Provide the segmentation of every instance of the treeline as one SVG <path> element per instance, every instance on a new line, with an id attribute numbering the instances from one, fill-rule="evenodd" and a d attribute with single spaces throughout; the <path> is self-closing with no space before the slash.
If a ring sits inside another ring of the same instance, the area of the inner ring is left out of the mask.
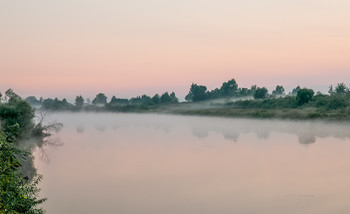
<path id="1" fill-rule="evenodd" d="M 298 87 L 294 90 L 294 96 L 291 96 L 292 94 L 284 96 L 280 96 L 266 95 L 266 97 L 261 99 L 247 100 L 240 100 L 233 103 L 233 102 L 226 104 L 234 108 L 245 109 L 249 108 L 262 109 L 273 109 L 308 108 L 313 108 L 317 109 L 321 112 L 322 111 L 343 110 L 350 106 L 350 91 L 348 87 L 343 83 L 339 83 L 334 87 L 331 85 L 329 89 L 329 94 L 323 94 L 319 92 L 315 93 L 312 89 L 302 88 Z"/>
<path id="2" fill-rule="evenodd" d="M 343 83 L 339 83 L 333 87 L 333 84 L 329 88 L 328 94 L 323 94 L 320 92 L 315 93 L 312 89 L 304 88 L 298 86 L 288 93 L 287 93 L 282 85 L 277 85 L 271 93 L 266 87 L 260 87 L 253 85 L 249 88 L 239 87 L 234 78 L 222 83 L 221 87 L 213 90 L 208 90 L 206 86 L 193 83 L 190 87 L 189 91 L 185 98 L 187 103 L 196 103 L 204 101 L 208 101 L 218 99 L 224 99 L 226 108 L 247 109 L 268 109 L 305 108 L 303 107 L 317 108 L 323 110 L 331 110 L 344 109 L 350 105 L 350 95 L 349 88 Z M 101 93 L 97 94 L 94 100 L 86 99 L 80 95 L 76 96 L 74 104 L 69 103 L 66 99 L 59 100 L 50 98 L 44 99 L 43 98 L 37 99 L 33 96 L 27 97 L 25 100 L 33 106 L 41 107 L 43 109 L 55 111 L 61 110 L 76 111 L 84 110 L 89 111 L 116 111 L 121 112 L 144 111 L 154 110 L 161 107 L 164 108 L 170 104 L 178 104 L 179 102 L 174 92 L 170 93 L 166 92 L 161 95 L 157 94 L 152 97 L 145 95 L 134 97 L 130 99 L 120 98 L 113 96 L 109 101 L 105 94 Z M 247 99 L 233 99 L 230 98 L 243 98 Z"/>
<path id="3" fill-rule="evenodd" d="M 257 85 L 253 85 L 249 88 L 242 87 L 240 88 L 236 82 L 234 78 L 228 81 L 223 83 L 221 87 L 210 91 L 208 91 L 206 86 L 193 83 L 190 88 L 189 92 L 184 99 L 188 102 L 197 102 L 207 100 L 217 99 L 224 98 L 233 98 L 246 97 L 250 96 L 256 99 L 262 99 L 272 97 L 276 97 L 280 96 L 285 95 L 285 90 L 283 86 L 277 85 L 270 95 L 266 87 L 257 87 Z M 300 88 L 299 86 L 289 93 L 295 95 Z"/>
<path id="4" fill-rule="evenodd" d="M 114 95 L 108 102 L 108 97 L 103 93 L 98 93 L 92 101 L 88 98 L 86 99 L 80 95 L 76 96 L 74 104 L 69 103 L 65 98 L 61 100 L 49 98 L 45 99 L 41 98 L 36 100 L 36 97 L 32 96 L 27 97 L 26 100 L 29 104 L 35 107 L 40 107 L 43 109 L 48 110 L 59 111 L 57 110 L 66 111 L 78 111 L 82 110 L 91 111 L 101 111 L 105 110 L 112 111 L 122 111 L 122 112 L 138 110 L 147 110 L 158 107 L 163 105 L 174 104 L 178 103 L 178 99 L 173 91 L 172 93 L 165 92 L 162 95 L 156 94 L 152 97 L 145 95 L 134 97 L 130 99 L 122 98 L 118 98 Z"/>

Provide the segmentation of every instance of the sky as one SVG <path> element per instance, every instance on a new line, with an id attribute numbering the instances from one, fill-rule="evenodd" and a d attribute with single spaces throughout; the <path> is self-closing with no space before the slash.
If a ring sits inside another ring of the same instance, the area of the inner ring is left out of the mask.
<path id="1" fill-rule="evenodd" d="M 350 83 L 350 0 L 174 0 L 93 0 L 33 0 L 29 1 L 11 0 L 0 0 L 0 92 L 11 88 L 21 96 L 66 97 L 74 97 L 79 94 L 92 98 L 101 91 L 108 96 L 129 97 L 145 94 L 151 95 L 173 90 L 179 98 L 184 97 L 188 93 L 191 83 L 206 85 L 209 90 L 220 87 L 223 82 L 234 78 L 241 87 L 249 87 L 254 84 L 267 87 L 270 91 L 277 85 L 282 85 L 289 91 L 298 85 L 326 92 L 329 85 L 341 82 Z"/>

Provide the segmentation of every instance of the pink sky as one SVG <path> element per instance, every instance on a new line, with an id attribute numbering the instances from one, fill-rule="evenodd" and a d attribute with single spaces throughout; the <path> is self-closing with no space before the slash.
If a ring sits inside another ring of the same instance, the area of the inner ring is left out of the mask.
<path id="1" fill-rule="evenodd" d="M 0 91 L 4 92 L 9 86 L 23 96 L 31 95 L 49 97 L 73 97 L 78 94 L 91 98 L 100 91 L 110 96 L 114 94 L 119 97 L 129 97 L 144 94 L 162 93 L 167 90 L 174 91 L 180 98 L 185 96 L 192 82 L 206 85 L 210 89 L 221 86 L 222 82 L 234 77 L 241 87 L 249 87 L 254 84 L 261 86 L 267 86 L 270 90 L 278 84 L 284 85 L 287 91 L 298 85 L 326 91 L 329 84 L 340 82 L 350 83 L 350 0 L 287 0 L 283 1 L 271 0 L 220 0 L 216 1 L 206 0 L 152 0 L 148 1 L 138 0 L 122 1 L 112 0 L 98 1 L 76 0 L 60 0 L 12 1 L 8 0 L 0 2 Z"/>

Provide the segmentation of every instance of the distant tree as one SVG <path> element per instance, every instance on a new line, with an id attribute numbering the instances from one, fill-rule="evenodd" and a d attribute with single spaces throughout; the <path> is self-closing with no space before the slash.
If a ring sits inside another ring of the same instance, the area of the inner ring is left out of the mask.
<path id="1" fill-rule="evenodd" d="M 140 96 L 136 96 L 138 97 L 132 97 L 130 100 L 130 104 L 134 105 L 137 104 L 141 104 L 142 102 L 142 100 Z"/>
<path id="2" fill-rule="evenodd" d="M 41 104 L 42 103 L 38 100 L 37 100 L 35 96 L 28 96 L 25 100 L 32 106 L 40 106 Z"/>
<path id="3" fill-rule="evenodd" d="M 297 93 L 296 99 L 299 106 L 309 102 L 312 98 L 314 94 L 314 91 L 312 89 L 302 88 L 304 89 L 299 89 Z"/>
<path id="4" fill-rule="evenodd" d="M 336 87 L 335 88 L 335 93 L 342 95 L 347 94 L 345 93 L 349 90 L 348 89 L 344 83 L 338 83 Z"/>
<path id="5" fill-rule="evenodd" d="M 12 98 L 20 98 L 12 89 L 8 89 L 5 93 L 5 101 L 7 101 Z"/>
<path id="6" fill-rule="evenodd" d="M 61 101 L 57 98 L 53 99 L 49 98 L 43 101 L 41 106 L 43 109 L 50 110 L 68 110 L 72 108 L 73 106 L 72 104 L 68 103 L 66 99 L 65 98 Z"/>
<path id="7" fill-rule="evenodd" d="M 109 103 L 110 104 L 114 105 L 118 104 L 118 102 L 117 98 L 113 95 Z"/>
<path id="8" fill-rule="evenodd" d="M 264 87 L 260 88 L 259 86 L 255 91 L 254 96 L 253 94 L 255 100 L 256 99 L 262 99 L 267 98 L 268 94 L 268 90 Z"/>
<path id="9" fill-rule="evenodd" d="M 255 92 L 257 88 L 257 85 L 252 85 L 250 89 L 252 92 Z"/>
<path id="10" fill-rule="evenodd" d="M 161 102 L 161 103 L 165 104 L 166 103 L 171 103 L 171 99 L 169 94 L 170 93 L 166 92 L 162 94 L 160 98 Z"/>
<path id="11" fill-rule="evenodd" d="M 84 105 L 84 98 L 80 95 L 78 96 L 76 96 L 75 102 L 75 106 L 79 108 L 83 107 Z"/>
<path id="12" fill-rule="evenodd" d="M 334 90 L 332 85 L 330 85 L 329 88 L 328 92 L 331 96 L 334 92 Z"/>
<path id="13" fill-rule="evenodd" d="M 125 105 L 129 104 L 129 100 L 125 98 L 117 98 L 117 104 L 120 104 Z"/>
<path id="14" fill-rule="evenodd" d="M 160 104 L 161 101 L 160 98 L 159 94 L 155 94 L 151 99 L 154 104 L 156 105 Z"/>
<path id="15" fill-rule="evenodd" d="M 300 89 L 300 86 L 298 86 L 292 90 L 292 94 L 295 95 L 297 94 Z"/>
<path id="16" fill-rule="evenodd" d="M 239 96 L 243 96 L 241 97 L 246 96 L 250 95 L 250 90 L 247 88 L 240 88 L 238 89 L 239 93 Z"/>
<path id="17" fill-rule="evenodd" d="M 272 91 L 272 95 L 276 96 L 281 95 L 283 95 L 285 92 L 285 90 L 283 86 L 281 86 L 277 85 L 275 89 L 275 90 Z"/>
<path id="18" fill-rule="evenodd" d="M 232 97 L 237 95 L 238 91 L 238 85 L 234 79 L 232 79 L 228 81 L 223 83 L 220 89 L 220 92 L 223 97 Z"/>
<path id="19" fill-rule="evenodd" d="M 198 101 L 202 101 L 206 99 L 207 95 L 206 90 L 207 92 L 207 87 L 202 85 L 199 85 L 192 83 L 190 90 L 188 94 L 185 98 L 185 100 L 190 101 L 196 102 Z"/>
<path id="20" fill-rule="evenodd" d="M 8 89 L 5 93 L 6 96 L 10 98 L 11 97 L 19 97 L 12 89 Z"/>
<path id="21" fill-rule="evenodd" d="M 143 105 L 153 105 L 154 103 L 152 101 L 151 97 L 146 95 L 142 95 L 141 97 L 141 101 Z"/>
<path id="22" fill-rule="evenodd" d="M 345 96 L 330 96 L 328 102 L 327 106 L 326 104 L 328 110 L 342 109 L 347 107 L 347 103 L 345 98 L 343 97 Z"/>
<path id="23" fill-rule="evenodd" d="M 100 93 L 99 94 L 98 93 L 94 99 L 93 98 L 92 104 L 97 105 L 101 104 L 103 105 L 107 103 L 107 97 L 104 95 L 106 94 Z"/>
<path id="24" fill-rule="evenodd" d="M 0 93 L 0 104 L 2 101 L 2 96 L 3 96 L 1 92 Z"/>
<path id="25" fill-rule="evenodd" d="M 211 91 L 207 91 L 206 96 L 207 99 L 217 99 L 221 97 L 220 90 L 221 89 L 216 88 L 215 89 Z"/>
<path id="26" fill-rule="evenodd" d="M 170 95 L 171 101 L 173 103 L 178 103 L 178 98 L 176 96 L 174 92 L 173 91 Z"/>
<path id="27" fill-rule="evenodd" d="M 90 98 L 87 98 L 87 104 L 90 105 L 91 103 L 91 102 Z"/>
<path id="28" fill-rule="evenodd" d="M 69 104 L 66 99 L 67 98 L 63 98 L 62 101 L 63 105 L 65 105 Z"/>

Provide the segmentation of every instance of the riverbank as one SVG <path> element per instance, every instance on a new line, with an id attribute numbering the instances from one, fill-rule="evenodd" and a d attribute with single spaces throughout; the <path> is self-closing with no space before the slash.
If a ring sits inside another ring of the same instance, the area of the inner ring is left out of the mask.
<path id="1" fill-rule="evenodd" d="M 210 116 L 219 117 L 242 118 L 267 119 L 280 119 L 303 120 L 323 120 L 350 121 L 350 109 L 332 110 L 326 111 L 314 108 L 290 109 L 247 109 L 225 108 L 219 108 L 197 109 L 181 109 L 171 108 L 169 109 L 163 109 L 159 111 L 153 111 L 155 112 L 175 114 L 186 115 Z"/>
<path id="2" fill-rule="evenodd" d="M 350 108 L 345 108 L 333 110 L 328 110 L 320 108 L 311 107 L 293 108 L 270 109 L 258 108 L 240 108 L 229 106 L 225 104 L 202 105 L 195 103 L 179 103 L 177 104 L 158 106 L 143 106 L 139 105 L 127 106 L 103 106 L 86 108 L 80 111 L 68 111 L 71 112 L 104 112 L 127 113 L 153 113 L 166 114 L 185 115 L 204 116 L 217 117 L 257 119 L 271 119 L 294 120 L 311 120 L 346 121 L 350 121 Z"/>

